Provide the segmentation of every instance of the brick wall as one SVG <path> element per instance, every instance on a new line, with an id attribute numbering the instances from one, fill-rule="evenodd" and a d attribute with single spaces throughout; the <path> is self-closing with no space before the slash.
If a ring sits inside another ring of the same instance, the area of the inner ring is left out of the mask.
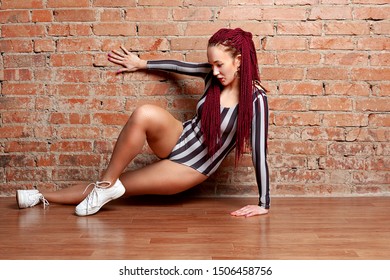
<path id="1" fill-rule="evenodd" d="M 390 51 L 390 5 L 388 0 L 169 0 L 0 0 L 0 18 L 1 28 L 0 55 L 0 196 L 12 195 L 16 188 L 29 188 L 33 186 L 50 189 L 62 188 L 78 180 L 94 181 L 106 165 L 116 137 L 133 109 L 142 103 L 153 103 L 166 108 L 183 121 L 193 114 L 196 102 L 202 92 L 202 81 L 182 76 L 151 73 L 139 73 L 115 76 L 116 67 L 106 62 L 107 51 L 123 45 L 147 59 L 169 58 L 193 61 L 205 61 L 205 47 L 209 36 L 221 27 L 241 27 L 253 33 L 258 52 L 262 79 L 270 91 L 269 163 L 273 195 L 365 195 L 390 193 Z M 210 195 L 256 195 L 256 186 L 249 154 L 235 170 L 233 157 L 229 157 L 218 172 L 196 190 L 195 194 Z M 129 168 L 137 168 L 156 159 L 145 146 L 145 153 L 137 158 Z"/>

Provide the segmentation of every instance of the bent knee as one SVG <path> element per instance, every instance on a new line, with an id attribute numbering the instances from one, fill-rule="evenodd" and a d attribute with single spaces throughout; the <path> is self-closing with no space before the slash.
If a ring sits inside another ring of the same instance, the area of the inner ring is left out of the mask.
<path id="1" fill-rule="evenodd" d="M 129 120 L 136 122 L 142 122 L 149 119 L 154 115 L 154 111 L 155 111 L 162 108 L 153 105 L 145 104 L 146 105 L 142 105 L 136 108 L 132 114 Z"/>

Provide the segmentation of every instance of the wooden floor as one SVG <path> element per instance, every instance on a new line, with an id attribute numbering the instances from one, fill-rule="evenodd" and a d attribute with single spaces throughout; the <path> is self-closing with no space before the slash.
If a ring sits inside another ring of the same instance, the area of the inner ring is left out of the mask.
<path id="1" fill-rule="evenodd" d="M 306 259 L 353 260 L 390 259 L 390 197 L 340 198 L 274 198 L 272 202 L 272 210 L 269 215 L 250 218 L 231 217 L 228 213 L 248 203 L 254 203 L 254 199 L 193 198 L 173 196 L 171 197 L 143 197 L 117 200 L 107 205 L 97 215 L 86 217 L 78 217 L 73 214 L 74 206 L 51 205 L 45 211 L 41 205 L 33 208 L 21 210 L 17 209 L 14 198 L 0 198 L 0 259 L 5 260 L 37 259 L 41 260 L 56 259 L 128 260 L 175 259 L 182 260 L 235 259 L 302 260 Z"/>

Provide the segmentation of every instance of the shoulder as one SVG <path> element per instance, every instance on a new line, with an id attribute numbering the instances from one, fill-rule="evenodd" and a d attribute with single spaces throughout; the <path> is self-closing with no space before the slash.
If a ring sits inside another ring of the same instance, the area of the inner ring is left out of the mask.
<path id="1" fill-rule="evenodd" d="M 265 97 L 268 92 L 268 91 L 260 81 L 254 81 L 253 86 L 253 96 L 254 100 L 255 100 L 260 97 L 260 96 Z"/>

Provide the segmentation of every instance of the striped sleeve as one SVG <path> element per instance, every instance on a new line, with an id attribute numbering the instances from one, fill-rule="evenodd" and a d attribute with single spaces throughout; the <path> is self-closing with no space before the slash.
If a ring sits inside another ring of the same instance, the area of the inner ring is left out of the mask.
<path id="1" fill-rule="evenodd" d="M 147 69 L 152 70 L 159 70 L 177 73 L 205 78 L 210 72 L 211 68 L 210 64 L 206 63 L 195 63 L 173 60 L 151 60 L 147 62 Z"/>
<path id="2" fill-rule="evenodd" d="M 259 203 L 258 205 L 266 209 L 270 209 L 269 181 L 269 175 L 267 161 L 267 147 L 268 125 L 268 105 L 267 98 L 265 92 L 257 89 L 255 92 L 255 98 L 253 104 L 253 115 L 251 135 L 252 151 L 252 158 L 255 170 L 256 177 L 259 193 Z"/>

